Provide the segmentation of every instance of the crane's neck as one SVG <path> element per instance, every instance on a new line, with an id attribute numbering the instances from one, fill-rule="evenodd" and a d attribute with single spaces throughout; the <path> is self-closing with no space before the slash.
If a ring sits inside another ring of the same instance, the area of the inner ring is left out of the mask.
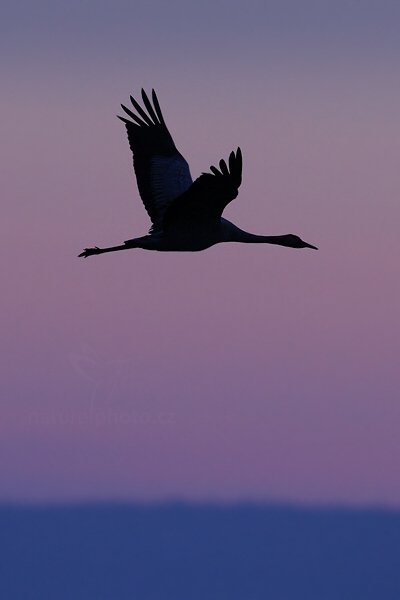
<path id="1" fill-rule="evenodd" d="M 258 235 L 246 232 L 244 232 L 240 237 L 239 241 L 243 243 L 263 243 L 279 245 L 284 246 L 288 246 L 288 240 L 286 235 L 270 236 Z"/>
<path id="2" fill-rule="evenodd" d="M 284 246 L 289 246 L 291 242 L 290 236 L 286 235 L 270 236 L 258 235 L 247 232 L 230 223 L 230 232 L 229 230 L 230 237 L 230 241 L 234 241 L 244 243 L 263 243 L 279 245 Z"/>

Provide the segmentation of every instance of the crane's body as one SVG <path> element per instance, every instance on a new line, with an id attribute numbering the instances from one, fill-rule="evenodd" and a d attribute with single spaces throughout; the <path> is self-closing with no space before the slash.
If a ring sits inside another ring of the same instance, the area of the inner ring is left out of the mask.
<path id="1" fill-rule="evenodd" d="M 125 243 L 130 247 L 137 247 L 150 250 L 165 251 L 199 251 L 204 250 L 218 243 L 229 240 L 230 229 L 236 227 L 225 219 L 221 218 L 218 222 L 210 223 L 205 227 L 201 224 L 194 224 L 190 227 L 172 226 L 165 231 L 155 232 L 141 238 L 126 241 Z"/>
<path id="2" fill-rule="evenodd" d="M 222 242 L 261 243 L 274 244 L 296 248 L 317 248 L 292 234 L 277 236 L 263 236 L 246 232 L 222 217 L 223 209 L 237 196 L 242 177 L 242 156 L 240 148 L 230 154 L 228 164 L 223 159 L 219 163 L 219 169 L 210 166 L 211 173 L 204 173 L 193 182 L 187 162 L 177 149 L 167 128 L 154 89 L 152 93 L 153 106 L 143 89 L 142 97 L 146 110 L 131 96 L 131 101 L 138 114 L 121 105 L 131 120 L 119 116 L 126 126 L 140 195 L 152 222 L 152 227 L 147 235 L 125 241 L 122 245 L 105 248 L 87 248 L 78 256 L 87 257 L 92 255 L 134 248 L 162 251 L 200 251 Z"/>

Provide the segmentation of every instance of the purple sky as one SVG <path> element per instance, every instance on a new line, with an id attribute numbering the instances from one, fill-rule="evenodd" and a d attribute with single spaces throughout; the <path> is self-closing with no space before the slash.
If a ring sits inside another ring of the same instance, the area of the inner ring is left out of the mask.
<path id="1" fill-rule="evenodd" d="M 400 505 L 400 480 L 397 474 L 400 449 L 399 356 L 399 217 L 400 85 L 398 75 L 400 5 L 396 2 L 319 1 L 253 2 L 146 2 L 74 1 L 5 3 L 1 34 L 2 82 L 1 158 L 3 211 L 2 224 L 2 356 L 0 439 L 0 500 L 105 499 L 253 499 Z M 112 245 L 147 231 L 148 219 L 137 192 L 125 130 L 115 117 L 120 104 L 143 87 L 156 87 L 169 128 L 196 176 L 240 144 L 244 157 L 243 186 L 225 215 L 244 229 L 263 234 L 295 233 L 321 248 L 318 252 L 259 246 L 224 245 L 194 255 L 148 253 L 139 250 L 82 260 L 75 257 L 87 245 Z"/>

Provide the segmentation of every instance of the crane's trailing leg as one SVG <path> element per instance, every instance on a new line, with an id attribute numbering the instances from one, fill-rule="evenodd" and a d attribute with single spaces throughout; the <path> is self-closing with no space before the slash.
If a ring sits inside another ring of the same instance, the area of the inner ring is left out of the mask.
<path id="1" fill-rule="evenodd" d="M 125 245 L 103 248 L 96 247 L 90 248 L 85 248 L 85 250 L 78 256 L 87 258 L 89 256 L 103 253 L 107 252 L 111 252 L 120 250 L 124 250 L 129 248 L 129 246 Z"/>
<path id="2" fill-rule="evenodd" d="M 154 246 L 154 236 L 148 235 L 132 239 L 125 241 L 123 245 L 116 246 L 104 248 L 95 247 L 91 248 L 87 248 L 78 256 L 86 258 L 89 256 L 108 252 L 112 252 L 121 250 L 125 250 L 133 248 L 156 249 Z"/>

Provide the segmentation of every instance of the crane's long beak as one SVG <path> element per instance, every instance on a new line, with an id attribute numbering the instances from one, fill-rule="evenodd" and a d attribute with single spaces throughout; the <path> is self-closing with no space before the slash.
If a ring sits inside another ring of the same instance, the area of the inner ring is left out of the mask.
<path id="1" fill-rule="evenodd" d="M 319 249 L 315 246 L 307 243 L 305 243 L 305 247 L 310 248 L 317 250 Z"/>

